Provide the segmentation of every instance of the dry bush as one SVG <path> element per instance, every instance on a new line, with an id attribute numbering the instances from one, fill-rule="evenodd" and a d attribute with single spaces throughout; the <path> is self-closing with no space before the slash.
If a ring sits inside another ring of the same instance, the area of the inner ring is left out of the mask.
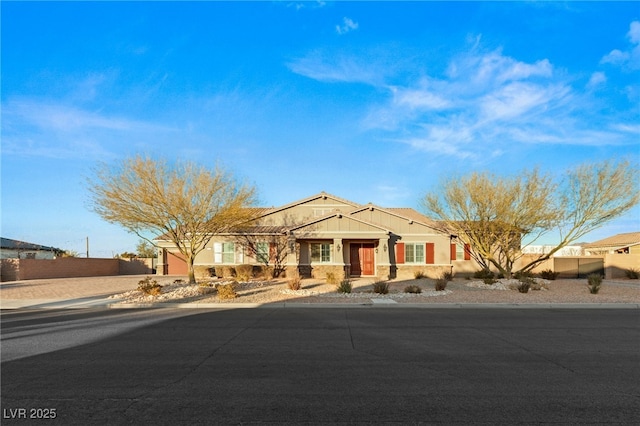
<path id="1" fill-rule="evenodd" d="M 374 293 L 381 294 L 388 294 L 389 290 L 389 285 L 387 282 L 381 281 L 377 281 L 373 283 L 373 289 Z"/>
<path id="2" fill-rule="evenodd" d="M 415 294 L 419 294 L 422 292 L 421 288 L 417 285 L 409 285 L 405 287 L 404 292 L 407 293 Z"/>
<path id="3" fill-rule="evenodd" d="M 235 268 L 236 272 L 236 276 L 239 281 L 245 281 L 243 282 L 249 281 L 252 277 L 253 279 L 253 265 L 244 264 L 243 265 L 239 265 Z"/>
<path id="4" fill-rule="evenodd" d="M 294 290 L 296 291 L 301 289 L 301 285 L 302 281 L 301 277 L 299 275 L 295 275 L 287 280 L 287 285 L 290 290 Z"/>
<path id="5" fill-rule="evenodd" d="M 137 290 L 141 291 L 145 294 L 155 296 L 159 295 L 162 291 L 162 286 L 158 284 L 156 280 L 151 279 L 151 277 L 147 277 L 144 279 L 139 281 Z"/>
<path id="6" fill-rule="evenodd" d="M 436 279 L 435 282 L 434 286 L 436 291 L 444 291 L 448 282 L 446 279 L 440 278 L 438 279 Z"/>
<path id="7" fill-rule="evenodd" d="M 216 287 L 219 299 L 234 299 L 238 296 L 235 290 L 235 287 L 238 283 L 234 281 L 234 282 L 226 284 L 217 284 Z"/>

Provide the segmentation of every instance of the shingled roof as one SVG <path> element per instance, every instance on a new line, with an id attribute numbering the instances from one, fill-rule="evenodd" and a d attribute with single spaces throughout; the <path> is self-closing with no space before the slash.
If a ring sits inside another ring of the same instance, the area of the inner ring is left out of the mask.
<path id="1" fill-rule="evenodd" d="M 625 233 L 619 234 L 591 243 L 585 244 L 583 247 L 587 249 L 592 248 L 611 248 L 611 249 L 627 247 L 636 245 L 640 244 L 640 232 L 633 232 L 629 233 Z"/>
<path id="2" fill-rule="evenodd" d="M 10 239 L 2 237 L 0 243 L 0 248 L 5 249 L 15 250 L 46 251 L 59 251 L 59 249 L 52 247 L 45 246 L 17 240 Z"/>

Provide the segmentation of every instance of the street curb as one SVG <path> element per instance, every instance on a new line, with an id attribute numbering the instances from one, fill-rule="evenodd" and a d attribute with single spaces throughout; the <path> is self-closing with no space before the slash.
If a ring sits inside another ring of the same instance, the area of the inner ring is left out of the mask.
<path id="1" fill-rule="evenodd" d="M 581 304 L 577 303 L 551 304 L 547 303 L 531 304 L 494 303 L 478 304 L 471 303 L 409 304 L 377 304 L 369 302 L 359 303 L 296 303 L 278 302 L 269 304 L 233 303 L 167 303 L 145 304 L 111 304 L 106 307 L 110 309 L 170 308 L 191 309 L 269 309 L 292 308 L 336 308 L 340 309 L 351 308 L 400 309 L 404 308 L 419 309 L 640 309 L 640 304 L 616 303 Z"/>
<path id="2" fill-rule="evenodd" d="M 640 303 L 527 303 L 523 304 L 511 303 L 410 303 L 380 304 L 369 301 L 358 303 L 305 303 L 297 302 L 251 303 L 120 303 L 102 299 L 75 303 L 71 300 L 34 300 L 6 299 L 0 301 L 0 310 L 39 309 L 161 309 L 165 308 L 176 309 L 212 309 L 219 310 L 242 309 L 269 309 L 306 308 L 317 309 L 322 308 L 355 309 L 369 308 L 380 309 L 517 309 L 640 309 Z"/>

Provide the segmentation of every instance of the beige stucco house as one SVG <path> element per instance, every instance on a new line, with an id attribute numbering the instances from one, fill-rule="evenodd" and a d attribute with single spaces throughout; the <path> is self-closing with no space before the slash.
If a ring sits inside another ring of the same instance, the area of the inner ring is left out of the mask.
<path id="1" fill-rule="evenodd" d="M 439 231 L 434 222 L 411 208 L 384 208 L 371 204 L 362 205 L 324 192 L 280 207 L 259 209 L 259 218 L 252 227 L 241 232 L 215 235 L 206 247 L 196 258 L 194 265 L 199 271 L 220 267 L 234 267 L 245 264 L 260 266 L 275 257 L 277 241 L 282 241 L 284 249 L 282 263 L 287 274 L 296 271 L 303 277 L 325 278 L 329 272 L 339 279 L 348 277 L 413 278 L 415 273 L 419 271 L 434 278 L 442 273 L 468 270 L 471 263 L 468 247 L 458 243 L 455 236 Z M 186 274 L 186 263 L 174 254 L 176 249 L 170 241 L 157 240 L 160 248 L 158 274 L 181 275 Z M 252 245 L 252 250 L 248 250 L 248 245 Z"/>

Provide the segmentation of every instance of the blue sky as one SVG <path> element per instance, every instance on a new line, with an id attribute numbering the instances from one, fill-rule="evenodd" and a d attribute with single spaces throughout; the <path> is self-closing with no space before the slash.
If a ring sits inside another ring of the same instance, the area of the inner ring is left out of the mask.
<path id="1" fill-rule="evenodd" d="M 89 236 L 91 256 L 106 257 L 134 249 L 139 238 L 103 221 L 89 209 L 85 180 L 99 161 L 114 161 L 137 153 L 190 160 L 212 167 L 219 163 L 258 188 L 262 206 L 281 205 L 324 191 L 361 203 L 417 208 L 425 192 L 437 189 L 440 179 L 483 169 L 504 175 L 535 166 L 555 174 L 582 162 L 621 157 L 640 158 L 640 7 L 638 3 L 506 2 L 281 2 L 124 2 L 62 3 L 2 2 L 2 236 L 85 253 L 85 238 Z M 640 208 L 584 238 L 593 241 L 616 233 L 640 231 Z"/>

